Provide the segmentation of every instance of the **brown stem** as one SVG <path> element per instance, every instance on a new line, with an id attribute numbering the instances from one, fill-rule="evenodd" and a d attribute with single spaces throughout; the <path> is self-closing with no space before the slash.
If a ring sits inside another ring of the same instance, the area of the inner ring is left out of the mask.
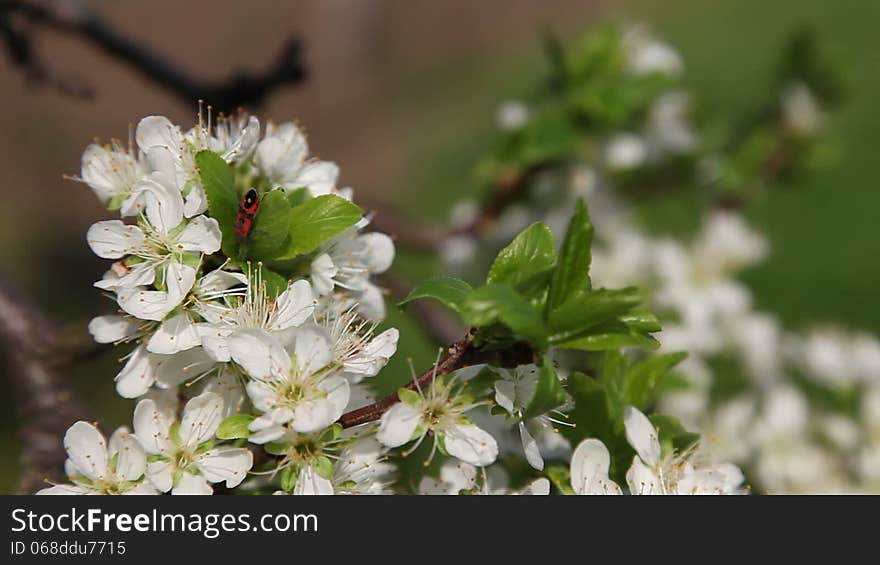
<path id="1" fill-rule="evenodd" d="M 447 356 L 439 363 L 426 371 L 405 386 L 409 390 L 419 390 L 428 386 L 435 378 L 465 367 L 483 364 L 492 364 L 505 367 L 513 367 L 534 362 L 535 352 L 531 346 L 525 343 L 517 343 L 507 349 L 486 351 L 475 349 L 473 342 L 475 331 L 473 328 L 466 336 L 449 347 Z M 400 400 L 396 392 L 376 402 L 344 414 L 339 420 L 343 427 L 347 428 L 378 420 L 384 412 Z"/>
<path id="2" fill-rule="evenodd" d="M 88 417 L 87 409 L 77 396 L 63 370 L 64 362 L 69 359 L 69 355 L 57 355 L 60 341 L 55 325 L 45 319 L 9 285 L 0 280 L 0 345 L 3 349 L 8 370 L 8 377 L 13 389 L 19 422 L 18 435 L 21 450 L 18 493 L 33 493 L 47 479 L 59 481 L 64 479 L 62 473 L 65 457 L 61 439 L 65 430 L 74 422 Z"/>
<path id="3" fill-rule="evenodd" d="M 24 69 L 33 80 L 50 84 L 66 94 L 84 97 L 91 96 L 91 90 L 54 75 L 31 47 L 29 35 L 23 27 L 11 18 L 16 14 L 29 23 L 48 27 L 77 37 L 130 66 L 151 81 L 175 95 L 188 105 L 202 98 L 219 111 L 233 112 L 243 106 L 258 106 L 268 94 L 281 85 L 298 83 L 305 78 L 306 72 L 301 60 L 301 47 L 298 39 L 290 38 L 271 67 L 263 73 L 250 73 L 240 72 L 222 81 L 212 81 L 195 77 L 161 56 L 117 31 L 97 15 L 78 4 L 45 1 L 3 0 L 0 5 L 0 35 L 14 64 Z"/>

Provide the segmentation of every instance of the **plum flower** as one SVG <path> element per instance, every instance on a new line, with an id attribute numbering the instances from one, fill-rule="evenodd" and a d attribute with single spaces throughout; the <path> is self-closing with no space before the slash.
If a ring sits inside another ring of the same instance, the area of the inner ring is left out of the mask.
<path id="1" fill-rule="evenodd" d="M 358 230 L 367 224 L 365 220 L 322 245 L 311 265 L 311 279 L 315 290 L 320 296 L 328 295 L 338 288 L 351 293 L 357 301 L 359 311 L 366 317 L 373 320 L 379 320 L 385 317 L 385 306 L 381 290 L 370 280 L 370 276 L 384 272 L 388 269 L 393 261 L 395 249 L 391 238 L 381 233 L 358 234 Z"/>
<path id="2" fill-rule="evenodd" d="M 429 433 L 434 435 L 434 443 L 428 461 L 432 458 L 441 441 L 447 453 L 467 463 L 482 467 L 492 464 L 498 456 L 498 445 L 493 436 L 476 425 L 466 416 L 465 412 L 479 405 L 454 386 L 454 380 L 435 379 L 427 389 L 419 392 L 401 388 L 397 394 L 401 400 L 382 415 L 376 438 L 387 447 L 399 447 L 415 439 L 416 443 L 405 453 L 412 453 Z"/>
<path id="3" fill-rule="evenodd" d="M 65 468 L 73 485 L 57 485 L 38 491 L 39 495 L 78 495 L 119 494 L 150 495 L 159 493 L 152 483 L 144 478 L 147 461 L 146 453 L 136 437 L 128 432 L 125 428 L 120 428 L 112 435 L 108 444 L 104 437 L 93 425 L 83 421 L 78 421 L 67 430 L 64 439 L 64 444 L 68 457 Z"/>
<path id="4" fill-rule="evenodd" d="M 316 196 L 333 193 L 339 173 L 338 167 L 332 162 L 308 159 L 308 146 L 305 135 L 295 124 L 288 122 L 279 126 L 267 125 L 265 138 L 257 144 L 254 160 L 255 165 L 269 179 L 273 186 L 280 187 L 286 190 L 294 190 L 300 188 L 306 188 L 312 196 Z"/>
<path id="5" fill-rule="evenodd" d="M 188 401 L 178 423 L 172 410 L 162 404 L 150 399 L 141 400 L 136 406 L 134 414 L 134 430 L 150 457 L 146 470 L 147 477 L 162 492 L 170 491 L 174 494 L 194 494 L 211 495 L 213 490 L 209 483 L 225 482 L 227 488 L 233 488 L 242 482 L 253 464 L 253 455 L 248 449 L 224 445 L 214 446 L 213 438 L 224 414 L 223 398 L 214 392 L 205 392 Z"/>
<path id="6" fill-rule="evenodd" d="M 279 341 L 262 330 L 242 330 L 229 339 L 229 350 L 232 358 L 251 377 L 245 388 L 253 405 L 263 413 L 248 426 L 253 434 L 249 438 L 252 443 L 264 443 L 277 440 L 284 435 L 288 426 L 293 432 L 306 433 L 316 432 L 333 424 L 343 413 L 348 403 L 350 393 L 348 381 L 342 376 L 334 373 L 330 367 L 332 357 L 330 340 L 320 328 L 310 326 L 297 329 L 290 337 L 292 353 L 288 353 Z"/>

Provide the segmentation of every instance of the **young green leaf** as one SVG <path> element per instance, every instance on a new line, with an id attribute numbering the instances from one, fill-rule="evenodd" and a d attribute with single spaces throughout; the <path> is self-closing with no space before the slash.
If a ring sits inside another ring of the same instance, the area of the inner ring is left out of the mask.
<path id="1" fill-rule="evenodd" d="M 676 352 L 664 354 L 655 355 L 633 365 L 629 370 L 625 378 L 623 395 L 625 402 L 641 410 L 645 409 L 649 403 L 656 387 L 661 378 L 673 367 L 686 358 L 687 352 Z"/>
<path id="2" fill-rule="evenodd" d="M 248 256 L 253 259 L 261 259 L 273 256 L 280 250 L 289 236 L 290 206 L 284 192 L 280 190 L 274 190 L 267 193 L 262 197 L 252 232 L 248 237 Z"/>
<path id="3" fill-rule="evenodd" d="M 217 154 L 208 150 L 202 150 L 196 156 L 196 162 L 202 184 L 205 190 L 210 214 L 219 224 L 222 236 L 222 250 L 228 257 L 237 257 L 238 251 L 238 241 L 234 228 L 235 220 L 238 209 L 238 198 L 235 190 L 233 174 L 229 165 Z"/>
<path id="4" fill-rule="evenodd" d="M 510 244 L 499 252 L 495 259 L 486 279 L 487 284 L 498 283 L 506 283 L 514 287 L 520 283 L 541 272 L 549 269 L 553 266 L 555 255 L 553 233 L 544 223 L 536 222 L 518 234 Z"/>
<path id="5" fill-rule="evenodd" d="M 313 198 L 290 209 L 289 238 L 287 247 L 273 259 L 286 259 L 314 251 L 323 243 L 329 239 L 341 233 L 359 221 L 362 215 L 360 209 L 354 204 L 338 196 L 329 194 Z"/>
<path id="6" fill-rule="evenodd" d="M 589 333 L 591 329 L 604 323 L 618 318 L 642 302 L 638 289 L 630 287 L 618 290 L 601 289 L 593 292 L 582 292 L 567 301 L 557 308 L 548 312 L 548 325 L 551 343 L 559 343 L 566 342 Z"/>
<path id="7" fill-rule="evenodd" d="M 479 327 L 488 326 L 495 323 L 500 323 L 510 329 L 513 334 L 527 340 L 542 349 L 546 348 L 547 336 L 543 321 L 535 308 L 512 288 L 505 284 L 491 284 L 474 290 L 466 296 L 463 307 L 463 316 L 469 325 Z"/>
<path id="8" fill-rule="evenodd" d="M 565 403 L 568 397 L 555 371 L 549 358 L 545 356 L 538 370 L 537 381 L 535 391 L 523 414 L 524 418 L 531 418 L 548 412 L 553 409 L 558 407 Z"/>
<path id="9" fill-rule="evenodd" d="M 649 419 L 659 431 L 659 438 L 665 454 L 674 449 L 680 452 L 687 449 L 699 441 L 701 435 L 687 431 L 679 419 L 674 416 L 663 414 L 651 414 Z"/>
<path id="10" fill-rule="evenodd" d="M 236 439 L 249 437 L 250 431 L 248 427 L 255 417 L 249 414 L 234 414 L 222 420 L 217 430 L 216 435 L 219 439 Z"/>
<path id="11" fill-rule="evenodd" d="M 589 271 L 591 260 L 591 247 L 593 232 L 593 227 L 589 219 L 587 207 L 583 199 L 578 199 L 575 210 L 561 247 L 557 264 L 552 276 L 546 307 L 548 314 L 589 287 Z"/>
<path id="12" fill-rule="evenodd" d="M 419 283 L 400 304 L 401 305 L 420 298 L 434 298 L 455 311 L 461 313 L 463 304 L 466 296 L 473 290 L 470 284 L 460 279 L 452 277 L 433 277 L 425 280 Z"/>

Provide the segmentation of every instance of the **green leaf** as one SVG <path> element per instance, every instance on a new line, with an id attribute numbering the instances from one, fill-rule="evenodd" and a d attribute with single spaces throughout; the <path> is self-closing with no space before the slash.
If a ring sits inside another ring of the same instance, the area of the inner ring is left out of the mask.
<path id="1" fill-rule="evenodd" d="M 550 269 L 553 265 L 555 256 L 554 240 L 552 230 L 541 222 L 536 222 L 518 234 L 510 244 L 499 252 L 495 259 L 486 279 L 487 284 L 498 283 L 506 283 L 514 287 L 537 274 Z"/>
<path id="2" fill-rule="evenodd" d="M 233 174 L 229 165 L 217 154 L 208 150 L 202 150 L 196 156 L 196 161 L 201 181 L 206 193 L 209 213 L 219 224 L 222 236 L 222 250 L 228 257 L 238 257 L 238 240 L 234 228 L 235 220 L 238 209 L 238 198 L 235 190 Z"/>
<path id="3" fill-rule="evenodd" d="M 495 323 L 499 323 L 507 327 L 514 335 L 525 339 L 542 349 L 546 348 L 547 340 L 546 329 L 538 312 L 527 300 L 506 284 L 491 284 L 474 290 L 466 296 L 463 307 L 463 316 L 469 325 L 479 327 L 489 326 Z"/>
<path id="4" fill-rule="evenodd" d="M 281 456 L 286 455 L 290 452 L 293 447 L 291 443 L 287 442 L 276 442 L 278 441 L 265 444 L 265 448 L 266 452 L 272 455 L 276 455 Z"/>
<path id="5" fill-rule="evenodd" d="M 530 418 L 547 413 L 551 410 L 560 406 L 565 403 L 568 397 L 555 371 L 549 358 L 545 356 L 538 370 L 537 381 L 535 391 L 523 414 L 524 418 Z"/>
<path id="6" fill-rule="evenodd" d="M 649 403 L 657 385 L 668 371 L 687 357 L 687 352 L 675 352 L 665 354 L 655 355 L 633 365 L 629 370 L 625 379 L 623 395 L 626 403 L 632 405 L 641 410 L 645 409 Z"/>
<path id="7" fill-rule="evenodd" d="M 257 215 L 254 221 L 254 226 L 251 233 L 248 237 L 248 257 L 257 260 L 270 257 L 278 253 L 289 236 L 290 211 L 291 207 L 283 190 L 274 190 L 267 193 L 262 197 Z"/>
<path id="8" fill-rule="evenodd" d="M 248 438 L 251 433 L 248 427 L 255 417 L 249 414 L 234 414 L 224 419 L 220 424 L 215 435 L 221 439 L 231 439 Z"/>
<path id="9" fill-rule="evenodd" d="M 624 325 L 620 330 L 616 329 L 594 333 L 590 335 L 554 344 L 558 348 L 588 351 L 601 351 L 631 347 L 637 347 L 649 350 L 657 350 L 661 344 L 653 337 L 631 332 Z"/>
<path id="10" fill-rule="evenodd" d="M 415 407 L 420 404 L 422 399 L 420 395 L 416 391 L 401 387 L 397 392 L 398 397 L 402 403 Z"/>
<path id="11" fill-rule="evenodd" d="M 546 470 L 546 474 L 549 479 L 563 495 L 573 495 L 575 494 L 571 486 L 570 468 L 559 464 L 550 466 Z"/>
<path id="12" fill-rule="evenodd" d="M 322 455 L 312 459 L 311 463 L 318 475 L 328 480 L 332 479 L 334 472 L 334 465 L 328 457 Z"/>
<path id="13" fill-rule="evenodd" d="M 561 247 L 557 265 L 552 275 L 546 309 L 548 313 L 584 291 L 589 287 L 589 271 L 591 260 L 591 248 L 593 233 L 593 227 L 589 219 L 587 207 L 583 199 L 578 199 L 575 210 Z"/>
<path id="14" fill-rule="evenodd" d="M 434 298 L 455 311 L 461 313 L 463 304 L 466 297 L 473 289 L 470 284 L 460 279 L 449 277 L 433 277 L 425 280 L 418 284 L 400 304 L 400 306 L 418 298 Z"/>
<path id="15" fill-rule="evenodd" d="M 675 450 L 680 452 L 687 449 L 699 441 L 701 435 L 687 431 L 679 419 L 674 416 L 662 414 L 651 414 L 649 419 L 659 431 L 659 438 L 665 454 Z"/>
<path id="16" fill-rule="evenodd" d="M 280 487 L 286 492 L 291 492 L 295 486 L 300 470 L 297 465 L 288 465 L 281 470 L 280 477 Z"/>
<path id="17" fill-rule="evenodd" d="M 286 259 L 314 251 L 323 243 L 329 239 L 341 233 L 359 221 L 362 215 L 361 210 L 354 204 L 336 195 L 327 194 L 313 198 L 291 209 L 290 213 L 289 236 L 288 245 L 275 259 Z"/>
<path id="18" fill-rule="evenodd" d="M 285 191 L 286 198 L 291 208 L 299 205 L 305 202 L 311 198 L 311 195 L 309 191 L 306 187 L 302 187 L 293 190 Z"/>
<path id="19" fill-rule="evenodd" d="M 617 432 L 622 430 L 623 414 L 626 403 L 624 390 L 627 365 L 626 357 L 618 350 L 610 350 L 605 353 L 601 374 L 601 381 L 605 390 L 609 417 Z"/>
<path id="20" fill-rule="evenodd" d="M 549 311 L 548 322 L 551 343 L 563 343 L 591 332 L 590 330 L 599 325 L 618 318 L 642 302 L 642 298 L 637 289 L 633 287 L 619 290 L 612 290 L 602 289 L 591 292 L 583 292 L 575 296 L 556 309 Z"/>

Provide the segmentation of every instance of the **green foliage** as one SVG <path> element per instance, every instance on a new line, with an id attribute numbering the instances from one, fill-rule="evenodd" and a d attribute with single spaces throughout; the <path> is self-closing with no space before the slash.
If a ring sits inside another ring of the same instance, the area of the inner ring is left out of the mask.
<path id="1" fill-rule="evenodd" d="M 248 427 L 255 417 L 249 414 L 234 414 L 224 419 L 220 424 L 215 435 L 220 439 L 234 439 L 247 438 L 251 435 Z"/>
<path id="2" fill-rule="evenodd" d="M 573 297 L 586 290 L 590 286 L 589 273 L 591 258 L 591 248 L 593 233 L 593 227 L 589 219 L 587 206 L 583 199 L 578 199 L 575 210 L 561 247 L 558 262 L 552 275 L 546 307 L 548 312 L 552 312 Z"/>
<path id="3" fill-rule="evenodd" d="M 360 208 L 349 201 L 335 195 L 328 194 L 309 199 L 291 209 L 289 222 L 290 228 L 287 243 L 281 252 L 271 258 L 276 259 L 287 259 L 315 251 L 322 243 L 335 236 L 340 234 L 360 220 L 362 215 Z"/>
<path id="4" fill-rule="evenodd" d="M 499 283 L 506 283 L 516 288 L 533 278 L 553 268 L 555 257 L 554 239 L 552 231 L 544 223 L 536 222 L 517 235 L 511 243 L 499 252 L 494 261 L 486 279 L 486 284 Z"/>
<path id="5" fill-rule="evenodd" d="M 291 207 L 284 192 L 280 190 L 273 190 L 262 196 L 258 213 L 252 231 L 248 237 L 248 257 L 257 260 L 272 257 L 278 253 L 289 237 L 289 230 L 291 211 Z"/>
<path id="6" fill-rule="evenodd" d="M 539 313 L 524 297 L 516 292 L 511 286 L 504 284 L 491 284 L 473 290 L 466 296 L 463 307 L 463 317 L 468 324 L 480 328 L 500 324 L 509 329 L 514 338 L 523 338 L 529 341 L 542 350 L 546 348 L 547 340 L 546 329 Z"/>
<path id="7" fill-rule="evenodd" d="M 449 277 L 433 277 L 425 280 L 418 284 L 400 304 L 402 305 L 419 298 L 433 298 L 459 313 L 461 313 L 466 296 L 472 291 L 471 285 L 460 279 Z"/>
<path id="8" fill-rule="evenodd" d="M 222 236 L 222 252 L 231 258 L 238 258 L 238 242 L 234 227 L 238 206 L 238 197 L 236 193 L 233 172 L 230 166 L 217 154 L 208 150 L 203 150 L 196 155 L 196 162 L 201 180 L 207 197 L 209 214 L 218 222 Z"/>

